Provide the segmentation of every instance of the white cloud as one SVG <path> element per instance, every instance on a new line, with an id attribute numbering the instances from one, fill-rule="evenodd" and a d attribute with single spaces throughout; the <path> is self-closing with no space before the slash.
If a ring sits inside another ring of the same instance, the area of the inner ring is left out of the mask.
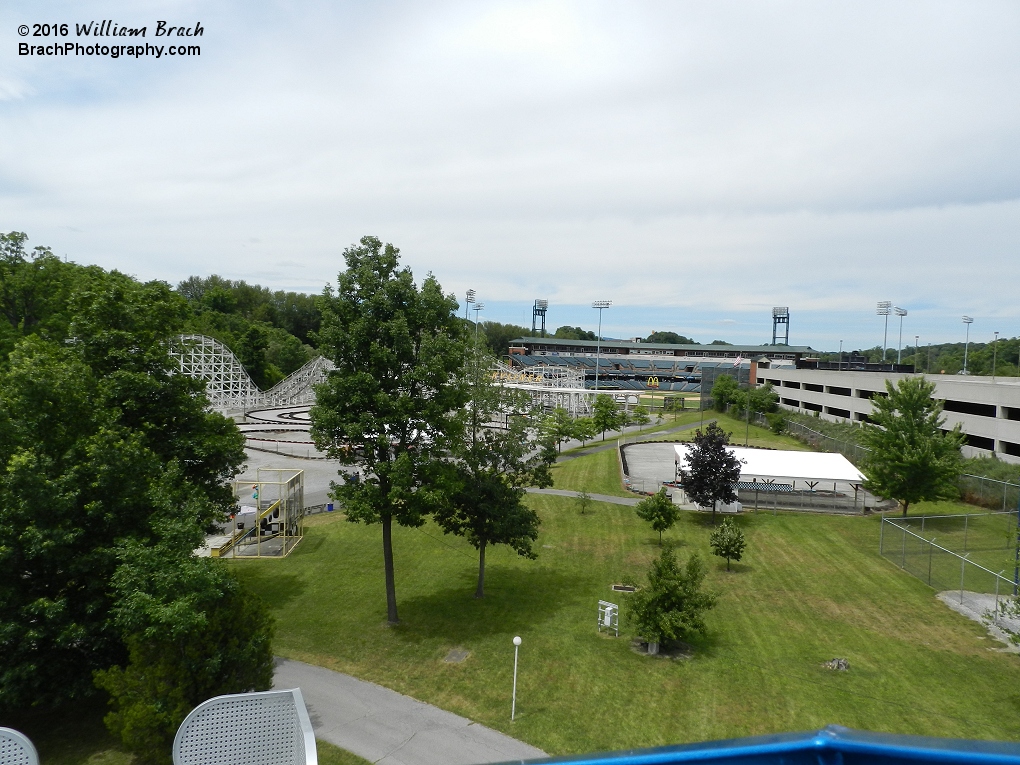
<path id="1" fill-rule="evenodd" d="M 1011 96 L 1020 73 L 1020 11 L 1010 3 L 646 3 L 303 3 L 294 6 L 126 2 L 90 7 L 91 16 L 135 24 L 158 18 L 205 26 L 202 57 L 169 61 L 19 59 L 9 44 L 0 55 L 0 162 L 0 229 L 20 229 L 70 257 L 171 280 L 212 270 L 237 278 L 315 290 L 339 270 L 341 248 L 368 232 L 399 244 L 416 271 L 433 270 L 451 291 L 472 287 L 507 300 L 528 301 L 540 294 L 564 306 L 610 296 L 621 306 L 708 307 L 725 317 L 755 314 L 777 303 L 812 315 L 821 340 L 824 311 L 869 311 L 875 299 L 890 297 L 947 314 L 965 312 L 1018 321 L 1011 286 L 1020 276 L 1015 250 L 1020 208 L 1020 104 Z M 0 11 L 4 30 L 40 16 L 38 3 L 16 2 Z M 45 17 L 80 21 L 77 3 L 45 3 Z"/>

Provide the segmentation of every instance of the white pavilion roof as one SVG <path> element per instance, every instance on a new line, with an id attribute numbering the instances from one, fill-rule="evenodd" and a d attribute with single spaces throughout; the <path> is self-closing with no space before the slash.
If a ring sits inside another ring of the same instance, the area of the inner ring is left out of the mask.
<path id="1" fill-rule="evenodd" d="M 727 446 L 727 448 L 742 464 L 740 480 L 744 481 L 754 478 L 778 478 L 829 481 L 845 481 L 858 484 L 866 478 L 843 454 L 802 451 L 774 450 Z M 676 461 L 686 467 L 689 444 L 676 444 Z"/>

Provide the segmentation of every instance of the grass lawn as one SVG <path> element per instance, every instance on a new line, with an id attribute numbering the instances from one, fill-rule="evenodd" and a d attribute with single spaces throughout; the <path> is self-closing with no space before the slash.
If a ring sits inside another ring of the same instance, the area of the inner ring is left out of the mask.
<path id="1" fill-rule="evenodd" d="M 554 481 L 554 488 L 588 492 L 614 496 L 634 496 L 633 492 L 628 492 L 623 485 L 617 449 L 614 441 L 612 448 L 581 457 L 555 464 L 551 469 Z"/>
<path id="2" fill-rule="evenodd" d="M 657 549 L 657 535 L 627 507 L 598 503 L 583 517 L 569 498 L 533 494 L 529 500 L 544 519 L 535 562 L 498 548 L 488 552 L 487 598 L 473 599 L 476 552 L 461 540 L 442 536 L 434 526 L 394 531 L 400 627 L 386 627 L 379 528 L 346 523 L 338 516 L 317 516 L 300 547 L 287 560 L 231 564 L 270 604 L 278 619 L 277 653 L 371 680 L 503 731 L 556 755 L 813 728 L 832 723 L 880 731 L 1007 740 L 1020 738 L 1020 658 L 1000 652 L 981 627 L 948 610 L 923 583 L 900 572 L 877 554 L 878 518 L 799 514 L 749 515 L 738 519 L 748 537 L 747 557 L 726 574 L 724 561 L 708 555 L 708 517 L 689 514 L 666 537 L 685 556 L 696 550 L 710 562 L 709 587 L 720 595 L 717 608 L 707 616 L 711 634 L 695 642 L 693 659 L 676 661 L 642 656 L 631 650 L 632 631 L 625 595 L 610 593 L 612 582 L 640 582 Z M 623 602 L 622 636 L 617 639 L 595 632 L 597 599 Z M 513 635 L 522 635 L 517 722 L 509 723 Z M 821 663 L 835 657 L 849 658 L 851 670 L 841 674 L 823 669 Z M 468 649 L 469 659 L 457 665 L 442 662 L 451 648 Z"/>

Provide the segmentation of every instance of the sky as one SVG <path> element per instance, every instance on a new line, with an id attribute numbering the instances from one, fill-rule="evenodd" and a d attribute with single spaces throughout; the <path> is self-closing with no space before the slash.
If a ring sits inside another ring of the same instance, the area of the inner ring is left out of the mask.
<path id="1" fill-rule="evenodd" d="M 431 272 L 460 299 L 472 287 L 485 306 L 481 319 L 530 325 L 533 300 L 549 300 L 548 326 L 598 327 L 594 300 L 614 301 L 602 315 L 602 335 L 629 338 L 667 329 L 702 341 L 770 342 L 772 306 L 790 307 L 790 343 L 825 350 L 881 345 L 885 322 L 874 310 L 881 299 L 905 308 L 903 344 L 964 341 L 966 313 L 972 342 L 1020 335 L 1020 98 L 1020 5 L 1014 2 L 639 2 L 191 2 L 64 2 L 9 0 L 0 5 L 0 231 L 20 230 L 67 259 L 170 282 L 212 273 L 282 289 L 317 292 L 343 268 L 343 250 L 367 234 L 395 244 L 417 277 Z M 19 55 L 19 45 L 199 44 L 201 53 L 188 56 Z M 78 37 L 75 25 L 106 19 L 128 28 L 146 27 L 146 38 Z M 158 22 L 204 31 L 198 38 L 154 37 Z M 67 37 L 36 37 L 33 24 L 69 24 Z M 899 321 L 891 316 L 887 343 L 897 346 Z"/>

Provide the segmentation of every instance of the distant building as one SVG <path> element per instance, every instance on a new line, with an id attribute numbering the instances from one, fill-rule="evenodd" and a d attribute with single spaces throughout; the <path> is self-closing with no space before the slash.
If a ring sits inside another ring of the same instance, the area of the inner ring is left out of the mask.
<path id="1" fill-rule="evenodd" d="M 925 375 L 928 380 L 935 383 L 935 398 L 943 400 L 946 425 L 950 430 L 958 423 L 966 437 L 964 452 L 967 456 L 996 456 L 1010 463 L 1020 463 L 1020 378 L 999 378 L 953 375 Z M 885 382 L 889 379 L 894 385 L 909 374 L 902 372 L 880 371 L 859 371 L 838 369 L 833 362 L 828 369 L 792 369 L 788 367 L 756 368 L 756 382 L 760 385 L 770 382 L 776 390 L 783 408 L 820 416 L 827 420 L 857 423 L 867 421 L 873 410 L 872 397 L 885 394 Z"/>

